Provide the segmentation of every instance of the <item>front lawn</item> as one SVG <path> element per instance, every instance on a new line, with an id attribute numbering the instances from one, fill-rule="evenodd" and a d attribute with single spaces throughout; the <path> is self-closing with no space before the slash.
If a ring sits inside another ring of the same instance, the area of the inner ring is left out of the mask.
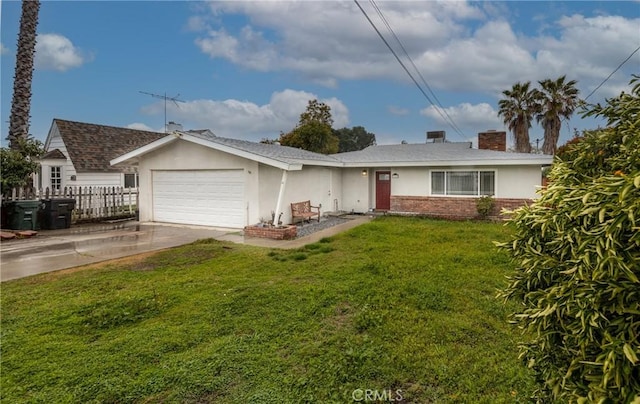
<path id="1" fill-rule="evenodd" d="M 506 240 L 508 230 L 500 224 L 386 217 L 294 251 L 274 250 L 206 240 L 146 257 L 124 261 L 73 272 L 47 274 L 2 284 L 1 397 L 6 402 L 69 402 L 316 403 L 379 400 L 422 403 L 484 402 L 489 403 L 525 401 L 534 388 L 532 375 L 519 363 L 516 343 L 523 337 L 505 321 L 511 309 L 495 298 L 496 289 L 506 286 L 505 276 L 513 270 L 507 256 L 493 248 L 492 240 Z"/>

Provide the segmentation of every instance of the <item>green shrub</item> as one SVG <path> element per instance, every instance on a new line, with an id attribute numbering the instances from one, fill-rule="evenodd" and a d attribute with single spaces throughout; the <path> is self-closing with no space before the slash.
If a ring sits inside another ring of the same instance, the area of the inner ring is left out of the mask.
<path id="1" fill-rule="evenodd" d="M 508 251 L 518 268 L 508 287 L 498 294 L 504 298 L 521 304 L 521 310 L 512 316 L 512 322 L 530 333 L 533 339 L 521 346 L 521 357 L 536 374 L 540 384 L 536 394 L 538 401 L 559 400 L 563 402 L 640 402 L 640 217 L 640 81 L 634 76 L 632 92 L 607 101 L 605 106 L 591 106 L 584 116 L 601 116 L 608 120 L 608 128 L 586 133 L 579 142 L 574 142 L 562 158 L 556 157 L 550 173 L 551 183 L 534 204 L 516 210 L 509 223 L 515 229 L 512 240 L 499 246 Z"/>
<path id="2" fill-rule="evenodd" d="M 480 218 L 485 219 L 490 215 L 494 207 L 495 203 L 493 197 L 486 195 L 487 196 L 482 196 L 476 200 L 476 208 Z"/>

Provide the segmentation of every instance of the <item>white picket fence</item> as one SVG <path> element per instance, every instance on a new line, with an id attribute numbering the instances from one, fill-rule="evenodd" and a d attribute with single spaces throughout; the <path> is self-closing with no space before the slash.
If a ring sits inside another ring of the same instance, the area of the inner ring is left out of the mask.
<path id="1" fill-rule="evenodd" d="M 65 187 L 58 190 L 42 189 L 27 189 L 21 188 L 13 189 L 11 194 L 2 195 L 2 201 L 53 199 L 67 198 L 75 200 L 75 206 L 72 216 L 72 222 L 105 218 L 128 217 L 135 216 L 138 202 L 138 188 L 111 187 Z"/>

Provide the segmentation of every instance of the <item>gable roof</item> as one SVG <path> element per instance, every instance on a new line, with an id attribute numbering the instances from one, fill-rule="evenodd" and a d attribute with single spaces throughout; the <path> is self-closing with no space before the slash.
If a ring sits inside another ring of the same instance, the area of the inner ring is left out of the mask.
<path id="1" fill-rule="evenodd" d="M 335 156 L 316 153 L 301 149 L 273 144 L 266 144 L 243 140 L 219 137 L 208 131 L 177 131 L 165 137 L 138 149 L 130 152 L 112 160 L 111 164 L 116 165 L 126 163 L 176 140 L 181 139 L 195 143 L 209 148 L 252 160 L 278 168 L 288 170 L 300 170 L 303 165 L 317 165 L 339 167 L 343 165 Z"/>
<path id="2" fill-rule="evenodd" d="M 473 149 L 471 142 L 447 143 L 430 143 L 371 146 L 359 151 L 327 155 L 275 144 L 266 144 L 243 140 L 219 137 L 208 131 L 177 131 L 143 147 L 110 160 L 113 165 L 130 163 L 145 154 L 162 147 L 169 143 L 180 139 L 286 170 L 301 170 L 303 165 L 310 165 L 330 167 L 357 167 L 361 168 L 395 166 L 447 166 L 530 165 L 549 165 L 552 161 L 552 156 L 520 153 L 509 153 L 500 151 Z"/>
<path id="3" fill-rule="evenodd" d="M 77 122 L 58 119 L 54 119 L 53 123 L 56 127 L 67 149 L 68 154 L 77 172 L 119 172 L 120 170 L 110 165 L 110 160 L 164 137 L 167 134 L 124 128 Z"/>
<path id="4" fill-rule="evenodd" d="M 50 159 L 61 159 L 65 160 L 67 159 L 65 155 L 58 149 L 57 148 L 55 149 L 50 151 L 44 154 L 40 157 L 41 160 Z"/>

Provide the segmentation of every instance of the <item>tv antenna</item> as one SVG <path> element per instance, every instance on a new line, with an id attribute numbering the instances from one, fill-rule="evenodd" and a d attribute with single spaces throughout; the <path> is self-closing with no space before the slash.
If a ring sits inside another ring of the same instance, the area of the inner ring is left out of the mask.
<path id="1" fill-rule="evenodd" d="M 166 134 L 167 128 L 167 100 L 172 101 L 179 109 L 179 104 L 178 106 L 177 102 L 185 102 L 185 101 L 178 99 L 178 98 L 180 94 L 175 95 L 177 96 L 171 97 L 167 96 L 166 92 L 165 91 L 164 95 L 157 94 L 141 91 L 139 91 L 140 93 L 152 96 L 152 97 L 162 99 L 164 100 L 164 130 Z"/>

